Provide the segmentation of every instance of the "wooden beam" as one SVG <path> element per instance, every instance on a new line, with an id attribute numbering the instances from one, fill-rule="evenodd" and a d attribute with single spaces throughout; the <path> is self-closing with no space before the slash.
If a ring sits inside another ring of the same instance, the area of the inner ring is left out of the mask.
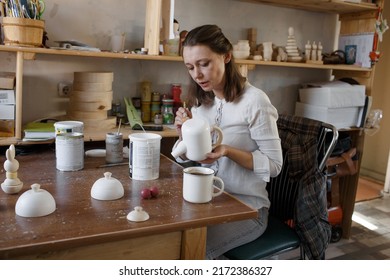
<path id="1" fill-rule="evenodd" d="M 148 49 L 148 55 L 159 55 L 160 33 L 160 22 L 161 18 L 162 0 L 147 0 L 146 5 L 146 17 L 145 24 L 144 47 Z"/>

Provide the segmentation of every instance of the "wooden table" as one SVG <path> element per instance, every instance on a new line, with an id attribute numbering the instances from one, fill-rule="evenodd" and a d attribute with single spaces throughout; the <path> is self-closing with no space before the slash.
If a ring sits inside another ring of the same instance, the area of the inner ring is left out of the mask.
<path id="1" fill-rule="evenodd" d="M 128 165 L 99 168 L 105 162 L 105 158 L 85 158 L 84 169 L 80 171 L 64 172 L 56 170 L 55 152 L 50 150 L 28 155 L 16 155 L 20 165 L 17 176 L 24 184 L 22 191 L 12 196 L 0 190 L 0 259 L 204 259 L 207 225 L 257 217 L 257 212 L 226 193 L 213 199 L 210 203 L 194 204 L 184 201 L 182 197 L 182 167 L 161 154 L 159 180 L 139 181 L 130 179 Z M 41 187 L 51 193 L 56 201 L 56 211 L 47 216 L 35 218 L 20 217 L 15 214 L 15 204 L 20 195 L 34 183 L 39 183 Z M 123 198 L 113 201 L 101 201 L 93 199 L 90 195 L 91 187 L 96 180 L 103 177 L 103 172 L 111 172 L 113 177 L 121 181 L 126 191 Z M 127 215 L 136 206 L 141 206 L 151 216 L 148 221 L 136 223 L 126 219 Z M 143 187 L 159 186 L 160 194 L 156 199 L 145 200 L 140 197 L 140 192 Z M 4 169 L 1 169 L 1 183 L 6 178 Z M 2 166 L 6 156 L 0 155 Z"/>

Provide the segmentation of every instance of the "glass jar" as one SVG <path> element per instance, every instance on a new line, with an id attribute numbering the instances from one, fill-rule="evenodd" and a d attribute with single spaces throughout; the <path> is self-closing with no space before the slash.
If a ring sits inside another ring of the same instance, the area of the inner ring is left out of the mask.
<path id="1" fill-rule="evenodd" d="M 182 94 L 181 84 L 177 83 L 176 84 L 172 84 L 171 87 L 171 94 L 173 98 L 174 102 L 181 102 L 181 92 Z"/>
<path id="2" fill-rule="evenodd" d="M 163 124 L 173 124 L 174 122 L 173 103 L 173 99 L 164 99 L 163 101 L 162 110 L 163 120 Z"/>

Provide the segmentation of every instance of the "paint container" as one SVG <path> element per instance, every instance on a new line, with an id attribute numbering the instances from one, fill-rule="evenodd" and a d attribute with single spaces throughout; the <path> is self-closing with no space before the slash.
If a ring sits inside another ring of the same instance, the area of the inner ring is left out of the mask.
<path id="1" fill-rule="evenodd" d="M 54 123 L 54 124 L 56 135 L 63 133 L 71 133 L 75 132 L 82 133 L 83 135 L 83 130 L 84 126 L 83 122 L 77 121 L 62 121 Z"/>
<path id="2" fill-rule="evenodd" d="M 106 148 L 106 162 L 109 163 L 119 163 L 123 161 L 123 138 L 122 133 L 107 133 L 106 136 L 105 144 Z"/>
<path id="3" fill-rule="evenodd" d="M 157 134 L 153 133 L 135 133 L 129 135 L 129 167 L 130 177 L 135 180 L 153 180 L 159 178 L 160 154 L 161 136 Z"/>
<path id="4" fill-rule="evenodd" d="M 83 169 L 84 165 L 84 138 L 82 133 L 76 132 L 70 133 L 61 133 L 56 135 L 55 145 L 56 155 L 56 168 L 61 171 L 75 171 Z"/>

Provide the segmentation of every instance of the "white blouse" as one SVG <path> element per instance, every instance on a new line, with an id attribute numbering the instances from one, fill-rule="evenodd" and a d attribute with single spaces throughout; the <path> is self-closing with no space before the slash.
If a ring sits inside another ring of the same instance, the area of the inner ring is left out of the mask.
<path id="1" fill-rule="evenodd" d="M 216 171 L 216 176 L 220 177 L 224 182 L 226 191 L 237 197 L 244 202 L 256 209 L 270 206 L 267 192 L 265 188 L 270 178 L 278 175 L 281 169 L 282 163 L 282 151 L 276 122 L 278 117 L 277 110 L 271 103 L 267 95 L 261 90 L 251 85 L 247 82 L 244 89 L 244 93 L 238 101 L 232 102 L 227 102 L 216 97 L 213 105 L 210 107 L 201 106 L 192 108 L 193 117 L 200 116 L 207 119 L 210 125 L 217 125 L 223 130 L 223 139 L 222 143 L 245 151 L 252 152 L 254 171 L 242 167 L 227 157 L 223 157 L 213 164 L 208 166 Z"/>

